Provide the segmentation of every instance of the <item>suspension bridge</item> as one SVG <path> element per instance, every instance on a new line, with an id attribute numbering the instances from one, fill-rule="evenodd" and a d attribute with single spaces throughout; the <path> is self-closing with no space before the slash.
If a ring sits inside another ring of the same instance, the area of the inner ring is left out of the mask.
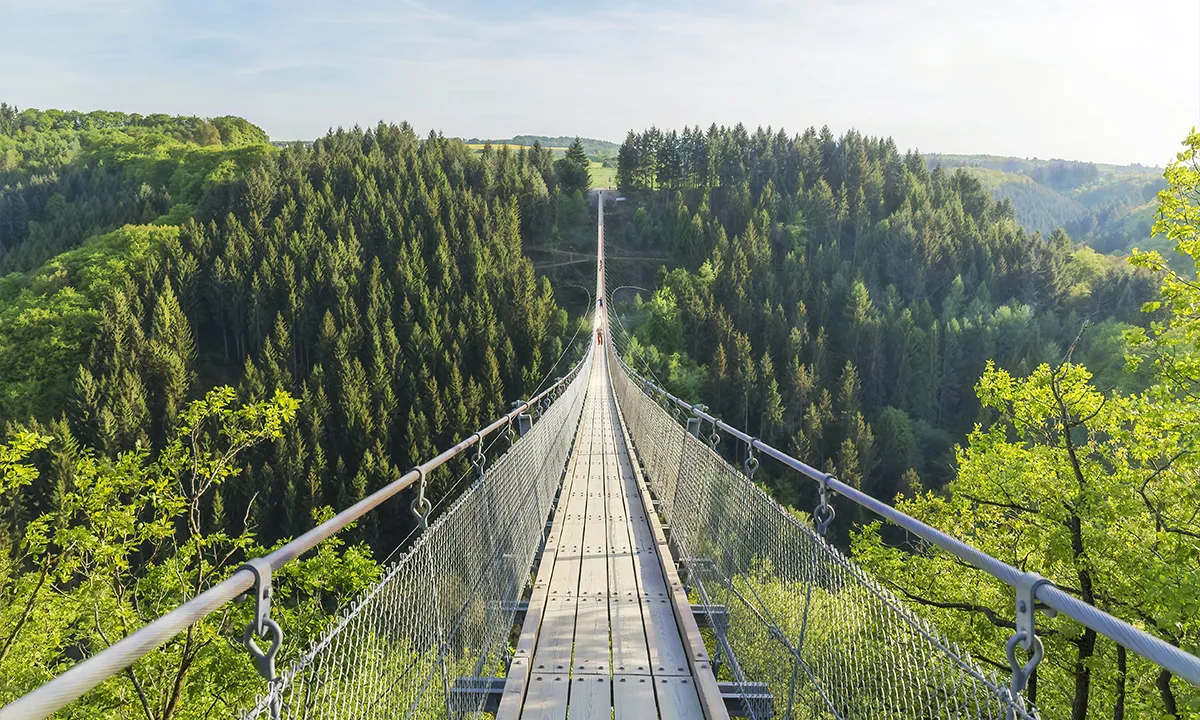
<path id="1" fill-rule="evenodd" d="M 243 718 L 467 718 L 529 719 L 920 718 L 1038 718 L 1038 710 L 1023 697 L 1027 679 L 1043 656 L 1035 614 L 1061 612 L 1190 682 L 1200 685 L 1200 660 L 1085 603 L 1037 576 L 1015 569 L 791 457 L 675 396 L 627 366 L 613 348 L 605 302 L 597 302 L 588 349 L 573 369 L 508 414 L 269 555 L 251 560 L 228 579 L 1 709 L 0 720 L 48 717 L 204 617 L 239 597 L 249 597 L 256 611 L 243 640 L 265 685 L 257 702 L 243 709 Z M 823 538 L 835 515 L 828 499 L 838 494 L 1012 587 L 1014 632 L 1004 649 L 1011 667 L 1003 675 L 987 671 Z M 288 631 L 271 618 L 271 574 L 393 497 L 408 493 L 422 532 L 377 583 L 341 612 L 324 636 L 284 669 L 274 663 Z M 775 461 L 817 484 L 821 500 L 809 520 L 777 504 L 752 481 L 761 458 Z M 425 493 L 427 476 L 455 458 L 474 453 L 475 483 L 435 520 Z M 508 432 L 512 447 L 485 469 L 482 450 L 486 438 Z M 605 298 L 603 192 L 599 195 L 597 298 Z M 736 469 L 715 450 L 723 438 L 746 445 L 746 463 Z"/>

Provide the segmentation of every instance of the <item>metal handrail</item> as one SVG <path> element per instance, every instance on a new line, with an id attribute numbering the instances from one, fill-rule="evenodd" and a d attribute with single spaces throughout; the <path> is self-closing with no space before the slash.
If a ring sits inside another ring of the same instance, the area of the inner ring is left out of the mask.
<path id="1" fill-rule="evenodd" d="M 0 720 L 24 720 L 45 718 L 123 670 L 185 629 L 253 588 L 256 580 L 256 572 L 244 566 L 231 576 L 175 609 L 0 709 Z M 587 358 L 587 353 L 567 374 L 499 419 L 431 459 L 409 471 L 391 483 L 260 559 L 274 571 L 293 560 L 339 532 L 382 503 L 406 489 L 493 433 L 508 426 L 513 420 L 574 378 Z"/>
<path id="2" fill-rule="evenodd" d="M 667 400 L 745 443 L 751 448 L 814 480 L 838 494 L 1009 585 L 1018 591 L 1018 603 L 1022 589 L 1049 608 L 1065 615 L 1195 685 L 1200 685 L 1200 659 L 1081 600 L 1068 594 L 1036 574 L 1022 571 L 907 514 L 753 437 L 674 395 L 628 366 L 619 353 L 615 353 L 621 368 L 646 387 L 652 388 Z"/>

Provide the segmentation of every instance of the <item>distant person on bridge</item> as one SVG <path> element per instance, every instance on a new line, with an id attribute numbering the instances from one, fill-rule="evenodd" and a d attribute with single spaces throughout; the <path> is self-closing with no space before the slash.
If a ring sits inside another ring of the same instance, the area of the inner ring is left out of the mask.
<path id="1" fill-rule="evenodd" d="M 602 344 L 602 330 L 597 329 L 597 344 L 600 345 Z"/>

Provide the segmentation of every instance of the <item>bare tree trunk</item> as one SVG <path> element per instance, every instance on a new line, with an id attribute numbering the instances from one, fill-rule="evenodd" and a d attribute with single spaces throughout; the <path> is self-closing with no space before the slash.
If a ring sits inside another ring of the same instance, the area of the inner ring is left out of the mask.
<path id="1" fill-rule="evenodd" d="M 1086 720 L 1089 702 L 1091 673 L 1087 662 L 1094 654 L 1097 633 L 1088 627 L 1076 643 L 1078 649 L 1074 672 L 1075 678 L 1075 692 L 1072 705 L 1072 720 Z M 1086 492 L 1088 484 L 1072 435 L 1072 430 L 1083 423 L 1071 416 L 1062 397 L 1055 377 L 1052 381 L 1052 390 L 1060 410 L 1061 435 L 1064 447 L 1068 455 L 1074 476 L 1081 494 Z M 1095 606 L 1096 600 L 1083 542 L 1081 519 L 1073 510 L 1068 521 L 1071 537 L 1072 553 L 1077 569 L 1077 573 L 1082 601 Z"/>
<path id="2" fill-rule="evenodd" d="M 1090 628 L 1085 630 L 1082 637 L 1076 642 L 1078 649 L 1074 670 L 1075 680 L 1075 687 L 1072 705 L 1072 720 L 1087 720 L 1090 695 L 1090 669 L 1087 663 L 1094 653 L 1096 632 Z"/>
<path id="3" fill-rule="evenodd" d="M 1126 683 L 1127 675 L 1127 663 L 1126 650 L 1123 646 L 1117 645 L 1117 661 L 1116 698 L 1113 713 L 1113 720 L 1124 720 L 1125 714 Z"/>
<path id="4" fill-rule="evenodd" d="M 1156 685 L 1160 693 L 1166 714 L 1168 717 L 1178 718 L 1177 702 L 1170 684 L 1173 676 L 1168 670 L 1162 669 L 1159 674 L 1156 681 Z"/>

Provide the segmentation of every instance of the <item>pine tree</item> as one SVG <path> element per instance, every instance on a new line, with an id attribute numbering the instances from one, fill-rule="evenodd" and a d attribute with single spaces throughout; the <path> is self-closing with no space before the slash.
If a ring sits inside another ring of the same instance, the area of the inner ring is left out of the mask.
<path id="1" fill-rule="evenodd" d="M 773 363 L 769 354 L 764 353 L 760 362 L 760 368 L 759 375 L 762 381 L 762 435 L 769 443 L 774 442 L 777 434 L 783 427 L 784 409 L 779 391 Z"/>
<path id="2" fill-rule="evenodd" d="M 555 163 L 555 169 L 562 192 L 568 195 L 578 192 L 585 193 L 590 189 L 591 185 L 589 166 L 590 162 L 583 148 L 580 138 L 576 137 L 564 156 Z"/>

